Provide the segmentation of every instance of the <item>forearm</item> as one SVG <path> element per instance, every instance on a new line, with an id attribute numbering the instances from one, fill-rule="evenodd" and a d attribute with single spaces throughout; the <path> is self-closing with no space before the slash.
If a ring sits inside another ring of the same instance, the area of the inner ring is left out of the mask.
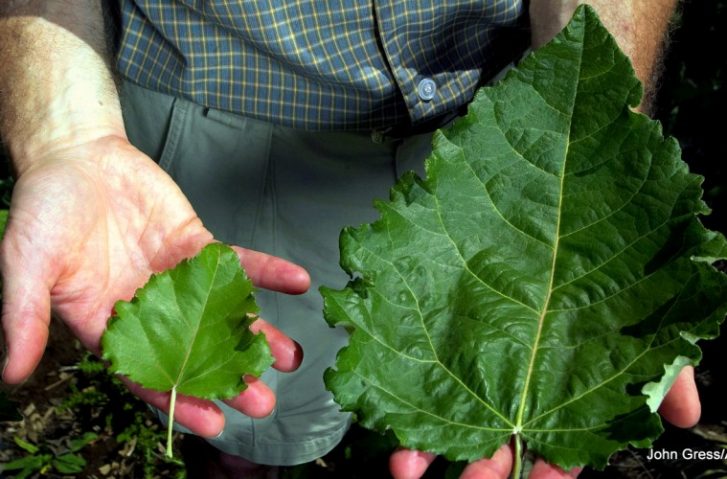
<path id="1" fill-rule="evenodd" d="M 594 8 L 605 25 L 614 36 L 622 50 L 630 57 L 637 75 L 644 85 L 648 99 L 659 71 L 660 59 L 668 31 L 669 24 L 678 0 L 531 0 L 530 9 L 533 47 L 537 47 L 547 42 L 564 27 L 579 4 L 586 3 Z"/>
<path id="2" fill-rule="evenodd" d="M 22 174 L 36 159 L 55 149 L 111 135 L 124 136 L 123 122 L 117 93 L 109 66 L 100 0 L 4 0 L 0 6 L 0 65 L 4 66 L 0 80 L 0 135 L 8 149 L 18 174 Z"/>

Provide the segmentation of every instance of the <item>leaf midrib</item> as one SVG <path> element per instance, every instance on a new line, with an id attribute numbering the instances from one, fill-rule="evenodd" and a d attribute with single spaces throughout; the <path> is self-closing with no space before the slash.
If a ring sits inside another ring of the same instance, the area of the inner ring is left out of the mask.
<path id="1" fill-rule="evenodd" d="M 514 434 L 521 434 L 523 427 L 523 421 L 529 390 L 543 329 L 545 318 L 549 311 L 550 302 L 552 297 L 556 266 L 559 250 L 559 243 L 561 235 L 562 207 L 564 194 L 565 174 L 571 143 L 574 110 L 579 91 L 581 80 L 579 75 L 574 89 L 569 110 L 566 143 L 560 174 L 560 178 L 555 235 L 549 281 L 546 295 L 543 302 L 543 308 L 539 315 L 537 330 L 533 344 L 525 380 L 515 421 Z M 577 71 L 581 71 L 585 46 L 581 44 L 579 53 Z"/>
<path id="2" fill-rule="evenodd" d="M 209 299 L 212 293 L 220 265 L 220 256 L 218 252 L 215 264 L 215 268 L 211 278 L 202 310 L 199 319 L 196 323 L 192 337 L 192 340 L 190 345 L 186 352 L 184 359 L 181 365 L 175 382 L 174 383 L 174 387 L 178 389 L 186 370 L 186 366 L 199 336 L 199 331 L 209 303 Z M 175 291 L 175 302 L 176 300 L 176 289 Z"/>

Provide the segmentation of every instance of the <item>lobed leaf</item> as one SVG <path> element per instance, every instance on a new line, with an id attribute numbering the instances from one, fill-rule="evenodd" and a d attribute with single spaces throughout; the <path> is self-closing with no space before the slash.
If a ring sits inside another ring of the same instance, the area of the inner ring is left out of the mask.
<path id="1" fill-rule="evenodd" d="M 727 310 L 727 278 L 709 263 L 726 255 L 727 243 L 722 235 L 705 230 L 696 215 L 709 213 L 701 198 L 701 178 L 689 173 L 674 139 L 663 137 L 659 124 L 629 109 L 639 103 L 642 91 L 630 64 L 590 7 L 579 7 L 568 27 L 550 43 L 527 58 L 498 85 L 480 90 L 465 116 L 435 136 L 433 153 L 426 162 L 426 179 L 406 174 L 392 190 L 390 201 L 375 204 L 382 216 L 376 223 L 341 232 L 341 266 L 354 278 L 342 292 L 323 288 L 324 314 L 331 325 L 347 325 L 352 331 L 349 345 L 340 352 L 334 369 L 327 370 L 325 383 L 345 410 L 355 411 L 364 426 L 380 430 L 391 428 L 405 447 L 436 452 L 456 461 L 488 457 L 510 439 L 565 469 L 586 464 L 603 467 L 611 453 L 630 444 L 645 447 L 663 430 L 656 409 L 680 365 L 699 362 L 697 339 L 715 337 Z"/>

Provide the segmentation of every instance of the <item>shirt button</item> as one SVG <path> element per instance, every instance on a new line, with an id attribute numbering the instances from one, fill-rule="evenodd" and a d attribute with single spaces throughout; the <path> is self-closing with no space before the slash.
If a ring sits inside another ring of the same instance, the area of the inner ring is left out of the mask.
<path id="1" fill-rule="evenodd" d="M 430 78 L 423 78 L 419 83 L 417 87 L 417 93 L 419 98 L 423 101 L 430 101 L 434 98 L 436 91 L 436 83 Z"/>

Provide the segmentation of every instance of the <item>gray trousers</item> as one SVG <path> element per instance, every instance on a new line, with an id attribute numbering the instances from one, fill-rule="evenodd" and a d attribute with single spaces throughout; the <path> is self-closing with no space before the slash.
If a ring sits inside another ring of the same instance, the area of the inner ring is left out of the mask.
<path id="1" fill-rule="evenodd" d="M 430 151 L 431 134 L 397 140 L 375 137 L 368 133 L 315 133 L 286 128 L 212 109 L 204 108 L 191 102 L 141 88 L 127 81 L 123 86 L 122 101 L 127 132 L 133 144 L 157 161 L 177 182 L 205 224 L 219 240 L 286 258 L 308 269 L 312 279 L 311 291 L 296 297 L 259 290 L 257 297 L 262 316 L 302 345 L 305 357 L 299 370 L 292 373 L 266 372 L 262 378 L 276 393 L 278 403 L 273 415 L 265 419 L 252 419 L 220 403 L 227 423 L 222 435 L 208 442 L 222 450 L 260 464 L 292 465 L 310 461 L 327 453 L 340 441 L 350 422 L 349 415 L 341 412 L 322 382 L 323 372 L 333 365 L 337 351 L 346 344 L 346 332 L 328 327 L 323 318 L 319 285 L 341 288 L 349 280 L 339 267 L 338 236 L 342 227 L 374 221 L 378 215 L 371 205 L 375 198 L 385 199 L 397 176 L 409 169 L 420 169 L 424 158 Z"/>

